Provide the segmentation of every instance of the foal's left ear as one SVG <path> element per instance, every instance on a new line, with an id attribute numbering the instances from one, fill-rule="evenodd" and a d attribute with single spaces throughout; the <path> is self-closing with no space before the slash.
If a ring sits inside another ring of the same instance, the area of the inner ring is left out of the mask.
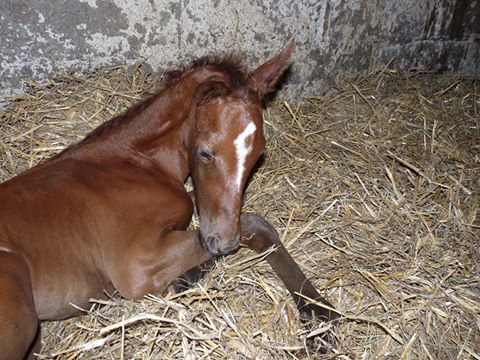
<path id="1" fill-rule="evenodd" d="M 257 93 L 260 99 L 265 95 L 275 90 L 277 82 L 289 64 L 289 59 L 293 51 L 295 45 L 293 41 L 290 41 L 282 52 L 254 70 L 249 75 L 248 80 L 249 86 L 252 91 Z"/>

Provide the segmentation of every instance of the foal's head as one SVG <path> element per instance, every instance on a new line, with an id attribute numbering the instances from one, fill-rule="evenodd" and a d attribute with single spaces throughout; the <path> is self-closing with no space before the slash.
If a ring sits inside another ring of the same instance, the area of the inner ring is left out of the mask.
<path id="1" fill-rule="evenodd" d="M 214 255 L 230 252 L 238 247 L 240 240 L 240 213 L 244 187 L 250 172 L 264 150 L 265 145 L 261 101 L 264 95 L 274 90 L 276 84 L 286 67 L 293 48 L 293 43 L 290 43 L 283 52 L 245 76 L 236 86 L 222 81 L 215 81 L 208 84 L 196 110 L 196 137 L 190 153 L 190 169 L 194 185 L 195 200 L 200 220 L 199 238 L 203 246 Z"/>

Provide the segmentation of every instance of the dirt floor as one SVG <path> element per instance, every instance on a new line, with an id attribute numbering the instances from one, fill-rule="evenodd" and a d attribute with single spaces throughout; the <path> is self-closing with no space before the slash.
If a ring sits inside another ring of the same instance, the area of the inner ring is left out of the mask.
<path id="1" fill-rule="evenodd" d="M 114 294 L 106 301 L 94 300 L 84 316 L 60 322 L 43 323 L 44 346 L 40 358 L 79 359 L 369 359 L 480 359 L 480 221 L 479 217 L 480 173 L 480 82 L 478 78 L 459 78 L 426 73 L 402 74 L 394 70 L 384 69 L 346 86 L 331 96 L 305 98 L 300 107 L 277 99 L 265 108 L 265 128 L 267 135 L 267 154 L 253 176 L 247 192 L 245 210 L 261 213 L 277 228 L 285 245 L 313 283 L 343 313 L 343 318 L 332 324 L 314 323 L 310 328 L 301 323 L 290 296 L 262 258 L 244 249 L 233 255 L 219 260 L 215 269 L 196 286 L 182 294 L 152 295 L 140 301 L 127 301 Z M 122 68 L 114 68 L 77 77 L 65 76 L 43 84 L 30 83 L 27 94 L 13 99 L 8 110 L 0 113 L 0 180 L 5 180 L 58 152 L 154 89 L 159 82 L 145 75 L 140 67 L 128 73 Z M 315 335 L 330 331 L 333 337 L 326 354 L 320 355 Z"/>

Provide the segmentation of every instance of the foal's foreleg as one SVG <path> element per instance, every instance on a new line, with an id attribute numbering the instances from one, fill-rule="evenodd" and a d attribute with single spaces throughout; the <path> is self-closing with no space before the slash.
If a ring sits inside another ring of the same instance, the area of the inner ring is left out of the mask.
<path id="1" fill-rule="evenodd" d="M 189 270 L 198 266 L 212 258 L 211 254 L 201 246 L 195 231 L 172 231 L 162 236 L 160 240 L 147 248 L 138 248 L 136 253 L 134 249 L 125 257 L 120 257 L 115 270 L 111 276 L 112 282 L 117 291 L 124 297 L 132 299 L 141 299 L 145 295 L 151 293 L 158 293 L 164 291 L 170 283 Z"/>
<path id="2" fill-rule="evenodd" d="M 337 313 L 307 301 L 296 293 L 302 294 L 311 299 L 313 299 L 326 305 L 330 308 L 334 306 L 320 295 L 311 283 L 307 278 L 282 244 L 277 232 L 265 219 L 255 214 L 248 213 L 241 216 L 241 233 L 242 237 L 241 242 L 252 250 L 258 253 L 262 252 L 274 245 L 277 246 L 277 250 L 268 255 L 266 259 L 283 282 L 293 297 L 303 319 L 309 320 L 314 316 L 323 320 L 332 320 L 338 317 Z M 201 279 L 213 266 L 215 260 L 213 258 L 198 266 L 187 270 L 173 283 L 175 291 L 182 291 L 188 288 L 192 284 Z M 195 242 L 195 249 L 199 256 L 194 258 L 208 257 L 203 248 L 199 247 L 199 243 Z"/>
<path id="3" fill-rule="evenodd" d="M 306 277 L 294 260 L 283 245 L 276 230 L 265 219 L 258 215 L 250 213 L 246 213 L 241 215 L 241 230 L 242 238 L 241 242 L 246 245 L 251 249 L 258 253 L 262 252 L 274 245 L 278 248 L 266 257 L 267 262 L 271 265 L 273 269 L 283 282 L 293 297 L 303 319 L 311 319 L 312 315 L 325 321 L 329 321 L 338 318 L 338 313 L 312 303 L 308 303 L 306 299 L 296 294 L 299 293 L 326 305 L 330 308 L 334 306 L 320 295 L 312 284 Z"/>

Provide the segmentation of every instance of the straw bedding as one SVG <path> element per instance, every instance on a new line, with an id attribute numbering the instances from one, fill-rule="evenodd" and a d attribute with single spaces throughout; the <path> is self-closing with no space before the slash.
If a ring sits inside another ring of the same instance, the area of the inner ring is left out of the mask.
<path id="1" fill-rule="evenodd" d="M 140 301 L 127 301 L 112 293 L 108 301 L 93 299 L 84 316 L 60 322 L 45 322 L 42 327 L 44 346 L 40 358 L 83 359 L 204 359 L 247 358 L 270 359 L 310 358 L 367 359 L 480 359 L 479 208 L 480 144 L 480 92 L 478 79 L 422 74 L 401 74 L 393 70 L 384 69 L 347 85 L 333 95 L 308 98 L 299 107 L 277 99 L 265 109 L 265 128 L 268 140 L 268 153 L 251 179 L 244 210 L 261 213 L 277 228 L 285 245 L 317 288 L 335 304 L 344 317 L 332 326 L 316 322 L 309 327 L 302 325 L 289 295 L 262 258 L 244 249 L 232 256 L 218 260 L 216 268 L 198 284 L 182 294 L 153 294 Z M 0 179 L 5 180 L 58 152 L 154 89 L 159 81 L 148 78 L 137 65 L 132 71 L 114 68 L 77 77 L 64 76 L 43 84 L 30 83 L 26 94 L 11 100 L 10 107 L 0 114 Z M 317 352 L 319 343 L 313 336 L 328 330 L 333 334 L 327 355 Z"/>

